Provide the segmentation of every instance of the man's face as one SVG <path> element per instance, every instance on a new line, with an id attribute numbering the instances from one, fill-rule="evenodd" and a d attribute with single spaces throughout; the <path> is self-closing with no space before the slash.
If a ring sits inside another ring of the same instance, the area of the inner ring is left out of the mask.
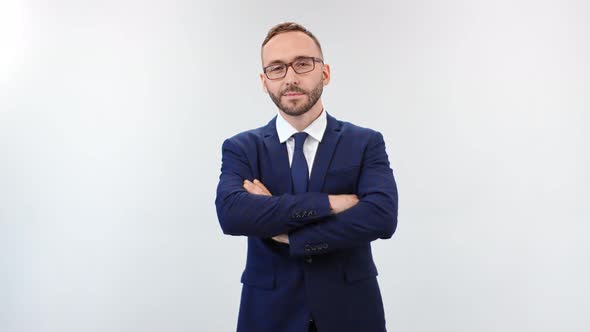
<path id="1" fill-rule="evenodd" d="M 264 89 L 269 95 L 278 108 L 287 114 L 292 116 L 296 116 L 304 114 L 310 110 L 319 100 L 323 90 L 323 86 L 328 84 L 330 76 L 329 66 L 316 61 L 314 70 L 301 74 L 296 74 L 292 67 L 287 67 L 287 72 L 285 78 L 273 80 L 268 79 L 264 73 L 260 75 Z M 319 49 L 312 38 L 301 32 L 296 31 L 283 33 L 275 36 L 265 45 L 262 51 L 262 63 L 264 68 L 270 65 L 279 64 L 287 64 L 301 57 L 312 57 L 321 59 L 322 57 Z"/>

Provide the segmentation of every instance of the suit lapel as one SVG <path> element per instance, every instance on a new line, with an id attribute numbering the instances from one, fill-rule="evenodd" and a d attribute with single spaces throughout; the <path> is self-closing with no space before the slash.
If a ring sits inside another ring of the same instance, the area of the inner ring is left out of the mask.
<path id="1" fill-rule="evenodd" d="M 271 192 L 278 195 L 292 192 L 290 168 L 286 144 L 280 144 L 276 128 L 276 116 L 264 127 L 264 143 L 268 152 L 269 160 L 273 175 Z M 340 128 L 340 123 L 333 117 L 327 114 L 327 125 L 322 140 L 318 146 L 311 173 L 310 180 L 308 187 L 308 192 L 321 192 L 324 184 L 324 179 L 331 162 L 336 147 L 341 135 Z"/>
<path id="2" fill-rule="evenodd" d="M 267 125 L 264 129 L 264 143 L 268 152 L 269 160 L 273 175 L 273 188 L 269 187 L 273 195 L 278 195 L 292 192 L 291 182 L 290 168 L 286 144 L 280 144 L 276 128 L 276 115 Z"/>
<path id="3" fill-rule="evenodd" d="M 340 128 L 340 123 L 334 118 L 327 113 L 327 124 L 325 132 L 316 152 L 312 169 L 308 190 L 310 192 L 321 192 L 324 182 L 325 176 L 330 164 L 336 147 L 341 135 Z"/>

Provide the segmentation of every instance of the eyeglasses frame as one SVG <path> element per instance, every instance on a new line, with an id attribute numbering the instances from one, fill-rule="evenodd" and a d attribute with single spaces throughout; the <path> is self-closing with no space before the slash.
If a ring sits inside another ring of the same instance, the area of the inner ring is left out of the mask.
<path id="1" fill-rule="evenodd" d="M 322 59 L 310 56 L 302 56 L 304 57 L 299 57 L 297 58 L 293 61 L 289 63 L 279 63 L 268 65 L 270 66 L 263 67 L 263 71 L 268 80 L 276 80 L 283 79 L 286 75 L 288 71 L 289 67 L 291 67 L 295 73 L 300 74 L 302 74 L 310 72 L 314 70 L 315 70 L 315 62 L 319 62 L 323 63 L 324 60 Z M 310 70 L 303 73 L 298 73 L 292 65 L 296 62 L 301 60 L 303 59 L 309 59 L 313 60 L 313 68 Z M 286 69 L 284 75 L 281 77 L 274 78 L 270 78 L 266 70 L 270 67 L 280 65 L 286 65 Z"/>

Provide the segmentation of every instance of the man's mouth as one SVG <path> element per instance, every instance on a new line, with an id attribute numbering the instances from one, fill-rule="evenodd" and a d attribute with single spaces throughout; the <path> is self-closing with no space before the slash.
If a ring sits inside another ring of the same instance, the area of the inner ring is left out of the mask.
<path id="1" fill-rule="evenodd" d="M 284 96 L 291 97 L 295 96 L 299 96 L 303 95 L 302 93 L 294 92 L 287 92 L 289 93 L 285 93 Z"/>

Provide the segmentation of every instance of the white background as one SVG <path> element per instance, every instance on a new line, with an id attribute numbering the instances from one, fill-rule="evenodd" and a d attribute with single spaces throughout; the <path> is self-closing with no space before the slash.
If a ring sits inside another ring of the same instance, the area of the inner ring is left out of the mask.
<path id="1" fill-rule="evenodd" d="M 239 132 L 266 124 L 277 111 L 261 89 L 259 47 L 270 26 L 291 19 L 308 27 L 323 43 L 325 59 L 332 67 L 332 82 L 324 90 L 324 106 L 334 117 L 382 131 L 399 189 L 399 226 L 394 238 L 372 244 L 390 331 L 590 331 L 590 241 L 590 170 L 590 4 L 586 1 L 367 1 L 241 1 L 222 2 L 113 0 L 109 1 L 31 1 L 3 0 L 0 4 L 0 332 L 139 331 L 235 331 L 246 239 L 223 235 L 213 208 L 223 140 Z"/>

